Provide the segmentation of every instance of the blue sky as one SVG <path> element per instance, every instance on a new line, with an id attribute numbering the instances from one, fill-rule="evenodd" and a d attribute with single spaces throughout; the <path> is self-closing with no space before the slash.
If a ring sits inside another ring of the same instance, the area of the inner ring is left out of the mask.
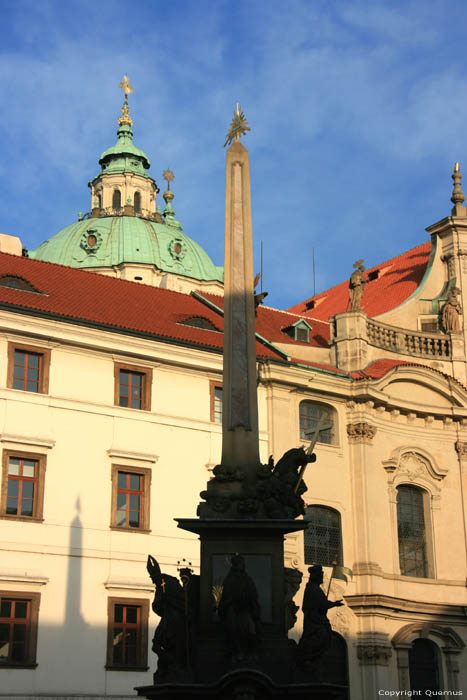
<path id="1" fill-rule="evenodd" d="M 169 167 L 174 171 L 174 207 L 186 233 L 204 247 L 216 264 L 223 264 L 224 188 L 224 138 L 238 99 L 252 128 L 243 142 L 250 151 L 255 264 L 259 270 L 259 241 L 264 245 L 264 284 L 270 305 L 285 308 L 313 294 L 312 253 L 315 249 L 317 292 L 348 278 L 355 260 L 362 257 L 369 267 L 427 240 L 425 227 L 451 213 L 452 167 L 457 159 L 467 172 L 467 60 L 465 37 L 467 6 L 463 0 L 422 0 L 228 0 L 100 0 L 1 0 L 0 59 L 2 134 L 1 174 L 3 201 L 0 222 L 1 232 L 20 236 L 25 246 L 32 249 L 91 208 L 87 182 L 97 174 L 99 154 L 115 142 L 122 97 L 118 84 L 126 71 L 136 91 L 130 97 L 135 143 L 151 158 L 151 173 L 163 191 L 162 171 Z"/>

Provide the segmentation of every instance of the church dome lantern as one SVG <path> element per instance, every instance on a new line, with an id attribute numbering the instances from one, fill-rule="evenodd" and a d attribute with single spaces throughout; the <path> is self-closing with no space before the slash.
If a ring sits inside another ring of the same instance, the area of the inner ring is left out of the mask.
<path id="1" fill-rule="evenodd" d="M 165 203 L 162 213 L 155 202 L 159 189 L 149 174 L 150 161 L 144 152 L 133 144 L 133 120 L 130 115 L 127 95 L 134 91 L 126 75 L 121 83 L 125 96 L 118 124 L 117 143 L 102 153 L 99 162 L 102 171 L 88 184 L 91 190 L 91 211 L 83 216 L 80 212 L 77 222 L 66 227 L 29 253 L 30 257 L 63 265 L 88 269 L 104 274 L 187 292 L 201 288 L 217 293 L 222 293 L 223 268 L 215 266 L 205 251 L 183 232 L 182 224 L 176 220 L 173 205 L 174 194 L 169 187 L 175 176 L 168 168 L 163 175 L 167 182 L 167 189 L 163 196 Z"/>

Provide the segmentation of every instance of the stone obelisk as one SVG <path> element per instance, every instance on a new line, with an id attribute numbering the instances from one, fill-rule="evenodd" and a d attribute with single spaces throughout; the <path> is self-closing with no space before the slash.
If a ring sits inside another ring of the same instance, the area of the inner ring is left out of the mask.
<path id="1" fill-rule="evenodd" d="M 254 293 L 249 158 L 247 149 L 238 140 L 240 135 L 248 129 L 243 113 L 238 104 L 226 142 L 231 144 L 226 153 L 225 257 L 224 274 L 224 353 L 223 376 L 223 425 L 222 466 L 237 467 L 241 465 L 248 479 L 259 464 L 259 451 Z"/>

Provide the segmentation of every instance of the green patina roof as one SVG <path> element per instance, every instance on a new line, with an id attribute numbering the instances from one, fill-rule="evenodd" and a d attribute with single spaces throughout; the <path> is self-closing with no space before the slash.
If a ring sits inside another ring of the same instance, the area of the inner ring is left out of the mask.
<path id="1" fill-rule="evenodd" d="M 99 163 L 102 167 L 102 172 L 109 173 L 116 172 L 129 171 L 144 176 L 148 176 L 145 172 L 150 166 L 150 161 L 144 152 L 133 145 L 133 133 L 128 123 L 120 126 L 117 132 L 118 139 L 116 144 L 104 152 L 99 159 Z"/>
<path id="2" fill-rule="evenodd" d="M 165 223 L 159 223 L 132 216 L 94 218 L 79 221 L 66 227 L 33 250 L 29 252 L 29 257 L 77 268 L 109 267 L 124 263 L 137 263 L 152 264 L 161 270 L 204 281 L 223 281 L 223 268 L 215 266 L 207 254 L 197 243 L 187 236 L 176 226 Z M 88 238 L 91 233 L 96 239 L 96 245 L 89 245 Z"/>

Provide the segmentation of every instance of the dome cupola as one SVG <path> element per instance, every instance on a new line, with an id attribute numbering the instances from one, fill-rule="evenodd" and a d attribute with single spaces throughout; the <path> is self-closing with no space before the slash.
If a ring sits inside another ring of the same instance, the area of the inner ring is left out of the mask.
<path id="1" fill-rule="evenodd" d="M 133 90 L 126 75 L 120 85 L 124 89 L 125 97 L 118 124 L 117 143 L 102 154 L 99 160 L 101 171 L 89 184 L 91 191 L 91 211 L 83 216 L 79 212 L 78 221 L 69 225 L 28 253 L 30 257 L 63 265 L 91 270 L 104 274 L 184 292 L 201 289 L 219 294 L 223 289 L 223 268 L 215 265 L 205 251 L 192 239 L 183 232 L 182 224 L 176 219 L 173 205 L 174 195 L 170 187 L 175 175 L 168 169 L 162 174 L 168 185 L 163 195 L 163 212 L 156 204 L 156 196 L 159 191 L 155 181 L 148 174 L 150 162 L 145 153 L 133 144 L 132 119 L 129 111 L 128 96 Z"/>
<path id="2" fill-rule="evenodd" d="M 123 213 L 128 216 L 140 215 L 144 213 L 157 219 L 156 214 L 156 196 L 159 191 L 155 181 L 150 177 L 147 171 L 150 166 L 150 161 L 144 152 L 133 144 L 133 120 L 130 116 L 128 101 L 128 94 L 134 92 L 128 78 L 125 74 L 120 86 L 124 91 L 124 101 L 118 122 L 117 143 L 102 153 L 99 162 L 102 171 L 88 184 L 91 190 L 91 213 L 93 217 L 100 217 Z"/>

